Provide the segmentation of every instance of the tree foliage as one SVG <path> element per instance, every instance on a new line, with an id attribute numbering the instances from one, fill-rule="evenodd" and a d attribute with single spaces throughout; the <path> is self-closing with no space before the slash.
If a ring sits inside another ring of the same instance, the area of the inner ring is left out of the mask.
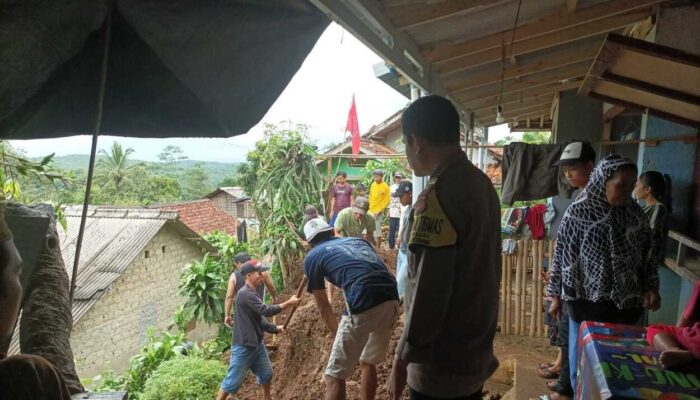
<path id="1" fill-rule="evenodd" d="M 495 144 L 501 146 L 506 145 L 513 142 L 522 142 L 530 144 L 545 144 L 550 143 L 551 139 L 551 132 L 539 131 L 534 132 L 524 132 L 521 139 L 517 140 L 512 134 L 509 134 L 502 139 L 495 142 Z"/>
<path id="2" fill-rule="evenodd" d="M 114 141 L 109 152 L 102 149 L 97 152 L 104 157 L 98 160 L 96 164 L 96 179 L 102 181 L 103 188 L 111 183 L 118 194 L 122 185 L 128 177 L 130 170 L 136 166 L 129 163 L 129 156 L 135 151 L 131 148 L 123 148 L 120 143 Z"/>
<path id="3" fill-rule="evenodd" d="M 316 147 L 311 144 L 307 136 L 308 127 L 301 125 L 288 129 L 266 124 L 264 139 L 256 143 L 256 148 L 247 155 L 247 163 L 238 168 L 238 183 L 246 192 L 252 194 L 260 226 L 263 251 L 275 257 L 273 267 L 281 268 L 282 278 L 285 286 L 300 275 L 300 269 L 292 267 L 293 261 L 303 254 L 300 239 L 292 228 L 294 222 L 302 219 L 304 206 L 310 204 L 321 207 L 324 181 L 316 166 L 317 153 Z"/>

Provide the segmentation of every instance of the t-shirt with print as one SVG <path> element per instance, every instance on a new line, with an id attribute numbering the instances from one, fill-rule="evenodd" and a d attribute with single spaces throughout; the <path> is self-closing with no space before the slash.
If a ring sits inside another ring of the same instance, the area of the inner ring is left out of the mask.
<path id="1" fill-rule="evenodd" d="M 341 210 L 337 216 L 334 225 L 335 229 L 345 237 L 353 237 L 362 238 L 363 230 L 366 230 L 367 235 L 371 236 L 375 229 L 375 218 L 369 213 L 363 216 L 356 222 L 352 208 L 346 208 Z"/>
<path id="2" fill-rule="evenodd" d="M 352 185 L 347 183 L 343 185 L 334 184 L 331 191 L 332 195 L 335 199 L 335 202 L 333 212 L 335 214 L 346 208 L 351 206 L 351 200 L 352 194 L 354 189 Z"/>
<path id="3" fill-rule="evenodd" d="M 389 207 L 389 218 L 401 218 L 401 214 L 402 206 L 398 197 L 393 197 L 393 194 L 397 191 L 399 184 L 392 184 L 390 187 L 390 194 L 392 195 L 391 200 Z"/>
<path id="4" fill-rule="evenodd" d="M 312 248 L 304 260 L 304 272 L 308 279 L 307 292 L 325 289 L 325 280 L 343 289 L 348 307 L 351 314 L 358 314 L 387 301 L 398 300 L 398 294 L 396 281 L 374 249 L 367 241 L 356 238 L 332 238 Z"/>

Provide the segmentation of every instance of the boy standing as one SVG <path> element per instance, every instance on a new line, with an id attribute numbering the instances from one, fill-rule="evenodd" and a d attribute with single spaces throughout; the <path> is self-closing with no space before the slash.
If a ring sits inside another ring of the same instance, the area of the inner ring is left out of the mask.
<path id="1" fill-rule="evenodd" d="M 375 225 L 374 236 L 376 244 L 376 248 L 379 249 L 381 245 L 382 222 L 385 215 L 385 212 L 390 203 L 390 186 L 383 180 L 384 176 L 384 172 L 381 170 L 374 170 L 374 179 L 369 190 L 369 211 L 375 220 Z"/>
<path id="2" fill-rule="evenodd" d="M 336 174 L 335 183 L 331 189 L 331 206 L 330 206 L 332 214 L 329 222 L 329 226 L 333 226 L 338 213 L 345 208 L 350 207 L 353 201 L 353 186 L 346 182 L 347 176 L 346 172 L 340 171 Z"/>

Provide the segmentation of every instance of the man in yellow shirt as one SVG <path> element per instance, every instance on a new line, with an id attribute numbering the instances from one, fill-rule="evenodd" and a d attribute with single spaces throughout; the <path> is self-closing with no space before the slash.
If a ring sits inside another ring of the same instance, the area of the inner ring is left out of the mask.
<path id="1" fill-rule="evenodd" d="M 369 193 L 369 213 L 375 217 L 375 228 L 374 235 L 377 249 L 379 249 L 381 245 L 382 223 L 391 199 L 390 187 L 383 179 L 385 173 L 381 170 L 374 170 L 374 180 L 370 186 Z"/>

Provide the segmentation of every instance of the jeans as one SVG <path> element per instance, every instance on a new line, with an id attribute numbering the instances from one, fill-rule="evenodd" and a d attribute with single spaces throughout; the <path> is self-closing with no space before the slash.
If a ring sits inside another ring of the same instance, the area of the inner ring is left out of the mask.
<path id="1" fill-rule="evenodd" d="M 399 249 L 397 256 L 397 263 L 396 276 L 399 298 L 403 297 L 405 292 L 407 275 L 408 259 L 407 251 Z"/>
<path id="2" fill-rule="evenodd" d="M 432 397 L 418 392 L 410 388 L 410 400 L 441 400 L 441 398 Z M 453 398 L 449 398 L 452 400 L 481 400 L 483 395 L 482 392 L 482 388 L 478 391 L 470 395 L 461 397 Z"/>
<path id="3" fill-rule="evenodd" d="M 578 357 L 578 345 L 579 331 L 580 323 L 576 322 L 571 318 L 569 318 L 569 330 L 568 334 L 569 340 L 568 352 L 569 356 L 569 373 L 571 385 L 572 390 L 576 393 L 576 382 L 578 366 L 579 362 Z"/>
<path id="4" fill-rule="evenodd" d="M 238 391 L 246 376 L 249 368 L 256 377 L 258 384 L 267 384 L 271 382 L 273 374 L 272 367 L 267 351 L 264 344 L 260 342 L 260 345 L 256 348 L 237 345 L 232 345 L 230 366 L 224 379 L 221 385 L 221 389 L 225 392 L 230 394 L 234 394 Z"/>
<path id="5" fill-rule="evenodd" d="M 389 236 L 388 241 L 390 250 L 395 248 L 396 238 L 400 222 L 400 218 L 395 218 L 391 217 L 393 218 L 389 218 L 390 222 L 389 227 Z"/>

